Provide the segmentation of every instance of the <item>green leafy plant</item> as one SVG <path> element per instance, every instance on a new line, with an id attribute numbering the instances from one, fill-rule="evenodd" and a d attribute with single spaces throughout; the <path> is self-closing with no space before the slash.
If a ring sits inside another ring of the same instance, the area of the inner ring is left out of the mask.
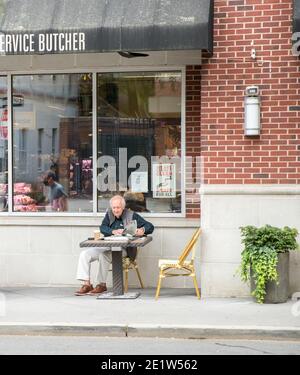
<path id="1" fill-rule="evenodd" d="M 242 261 L 239 271 L 242 281 L 247 282 L 253 277 L 255 285 L 255 289 L 252 294 L 256 299 L 258 303 L 263 303 L 266 293 L 266 285 L 268 281 L 278 282 L 277 264 L 278 262 L 278 254 L 299 249 L 299 246 L 297 242 L 298 230 L 294 228 L 285 227 L 282 229 L 270 226 L 271 225 L 266 225 L 260 228 L 252 226 L 241 227 L 242 243 L 244 245 L 244 249 L 242 253 Z"/>

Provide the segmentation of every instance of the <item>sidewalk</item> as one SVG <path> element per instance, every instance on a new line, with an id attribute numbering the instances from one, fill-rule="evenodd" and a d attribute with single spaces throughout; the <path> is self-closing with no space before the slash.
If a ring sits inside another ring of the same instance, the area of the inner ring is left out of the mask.
<path id="1" fill-rule="evenodd" d="M 205 298 L 198 300 L 194 294 L 194 290 L 180 289 L 162 289 L 161 296 L 157 302 L 154 298 L 155 289 L 135 290 L 141 292 L 141 296 L 134 300 L 98 300 L 91 296 L 77 297 L 73 294 L 76 288 L 63 288 L 21 287 L 17 288 L 0 288 L 0 334 L 53 335 L 79 335 L 161 337 L 188 338 L 200 339 L 207 338 L 287 339 L 300 340 L 300 302 L 289 301 L 288 303 L 276 305 L 259 305 L 250 299 L 227 299 Z"/>

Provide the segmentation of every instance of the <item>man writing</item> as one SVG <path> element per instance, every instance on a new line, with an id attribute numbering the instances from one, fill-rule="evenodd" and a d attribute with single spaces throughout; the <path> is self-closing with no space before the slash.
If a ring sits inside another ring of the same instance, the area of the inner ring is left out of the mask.
<path id="1" fill-rule="evenodd" d="M 78 280 L 83 281 L 83 286 L 74 294 L 78 296 L 91 295 L 97 295 L 107 291 L 106 283 L 110 264 L 112 260 L 111 251 L 107 248 L 90 248 L 81 252 L 78 265 L 77 276 Z M 122 235 L 126 226 L 133 220 L 136 220 L 137 224 L 136 236 L 141 236 L 151 234 L 155 227 L 149 222 L 145 220 L 138 214 L 125 208 L 126 202 L 122 196 L 116 195 L 110 201 L 110 207 L 107 212 L 100 227 L 100 231 L 106 236 L 117 235 Z M 99 263 L 98 271 L 95 288 L 94 289 L 90 279 L 91 262 L 98 261 Z M 127 255 L 126 251 L 123 249 L 123 256 Z"/>

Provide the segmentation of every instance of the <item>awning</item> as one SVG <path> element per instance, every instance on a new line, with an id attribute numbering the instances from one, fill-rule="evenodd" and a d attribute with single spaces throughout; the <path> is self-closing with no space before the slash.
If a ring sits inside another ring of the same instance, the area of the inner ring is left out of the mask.
<path id="1" fill-rule="evenodd" d="M 213 47 L 213 0 L 6 0 L 2 9 L 0 6 L 0 54 L 37 54 L 99 52 L 128 51 L 163 51 L 186 50 L 202 50 L 212 53 Z"/>
<path id="2" fill-rule="evenodd" d="M 300 32 L 300 0 L 294 0 L 294 7 L 293 24 L 293 32 Z"/>

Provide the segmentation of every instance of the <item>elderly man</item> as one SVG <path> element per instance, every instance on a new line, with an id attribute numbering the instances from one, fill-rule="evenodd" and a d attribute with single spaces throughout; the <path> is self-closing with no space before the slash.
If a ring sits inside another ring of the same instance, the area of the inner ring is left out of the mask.
<path id="1" fill-rule="evenodd" d="M 112 260 L 111 251 L 104 248 L 92 248 L 83 251 L 80 255 L 77 273 L 77 279 L 83 282 L 83 286 L 74 294 L 78 296 L 91 295 L 97 295 L 107 291 L 106 283 L 110 264 Z M 124 229 L 132 220 L 136 220 L 137 224 L 136 236 L 141 236 L 150 234 L 154 231 L 154 226 L 145 220 L 138 214 L 125 208 L 126 203 L 122 196 L 116 195 L 110 201 L 110 207 L 107 212 L 100 227 L 100 231 L 106 236 L 117 235 L 122 235 Z M 94 289 L 90 279 L 91 262 L 99 261 L 98 271 L 95 288 Z M 123 249 L 123 256 L 127 255 L 126 251 Z"/>

